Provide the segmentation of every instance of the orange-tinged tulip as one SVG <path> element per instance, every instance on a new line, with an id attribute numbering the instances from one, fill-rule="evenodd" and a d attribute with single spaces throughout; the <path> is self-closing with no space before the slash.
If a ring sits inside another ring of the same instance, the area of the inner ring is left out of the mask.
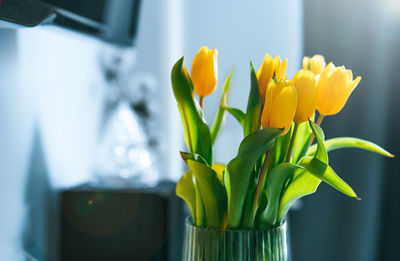
<path id="1" fill-rule="evenodd" d="M 216 87 L 217 82 L 218 78 L 218 68 L 217 59 L 218 53 L 217 49 L 210 50 L 207 46 L 202 46 L 194 58 L 192 64 L 191 73 L 191 77 L 195 93 L 202 97 L 207 96 L 213 93 Z"/>
<path id="2" fill-rule="evenodd" d="M 360 75 L 353 81 L 353 75 L 351 70 L 347 70 L 344 66 L 339 67 L 335 67 L 334 63 L 329 63 L 321 75 L 317 85 L 318 90 L 317 99 L 317 110 L 324 116 L 337 114 L 343 108 L 349 97 L 352 92 L 361 80 Z"/>
<path id="3" fill-rule="evenodd" d="M 260 100 L 263 101 L 265 100 L 265 94 L 271 79 L 273 78 L 274 72 L 278 81 L 283 80 L 285 80 L 285 76 L 287 65 L 287 59 L 285 59 L 281 62 L 280 56 L 276 55 L 272 60 L 272 57 L 267 53 L 265 56 L 262 64 L 257 72 L 257 78 L 259 87 L 260 95 Z"/>
<path id="4" fill-rule="evenodd" d="M 261 120 L 261 125 L 265 127 L 284 128 L 282 135 L 286 134 L 288 130 L 289 130 L 295 114 L 297 105 L 297 93 L 291 81 L 278 81 L 276 84 L 272 79 L 266 92 L 264 109 L 263 110 Z"/>
<path id="5" fill-rule="evenodd" d="M 317 92 L 317 85 L 314 73 L 308 70 L 299 70 L 296 74 L 293 79 L 293 84 L 296 89 L 298 98 L 297 103 L 297 107 L 296 112 L 293 120 L 297 123 L 305 122 L 311 117 L 312 117 L 315 111 L 316 106 Z"/>
<path id="6" fill-rule="evenodd" d="M 321 55 L 315 55 L 312 57 L 307 57 L 307 56 L 303 58 L 303 69 L 312 71 L 314 74 L 318 75 L 322 73 L 326 65 L 326 63 L 324 57 Z"/>

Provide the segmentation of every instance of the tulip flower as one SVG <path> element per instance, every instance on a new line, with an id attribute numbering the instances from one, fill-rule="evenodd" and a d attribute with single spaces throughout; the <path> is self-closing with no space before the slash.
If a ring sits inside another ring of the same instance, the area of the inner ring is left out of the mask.
<path id="1" fill-rule="evenodd" d="M 321 55 L 314 55 L 312 58 L 308 57 L 307 56 L 303 58 L 303 69 L 312 71 L 314 74 L 318 75 L 322 73 L 326 65 L 326 63 L 324 57 Z"/>
<path id="2" fill-rule="evenodd" d="M 296 89 L 298 98 L 297 103 L 297 107 L 296 112 L 293 120 L 297 123 L 305 122 L 314 114 L 316 106 L 317 92 L 317 85 L 315 75 L 312 71 L 306 70 L 299 70 L 296 74 L 293 79 L 293 84 Z"/>
<path id="3" fill-rule="evenodd" d="M 282 135 L 286 134 L 290 127 L 294 117 L 296 111 L 297 103 L 297 93 L 291 81 L 279 81 L 275 83 L 272 79 L 265 94 L 265 103 L 261 118 L 261 124 L 263 127 L 284 128 Z"/>
<path id="4" fill-rule="evenodd" d="M 318 82 L 317 103 L 317 109 L 323 116 L 338 114 L 344 106 L 353 90 L 354 90 L 360 81 L 362 77 L 358 77 L 353 81 L 353 75 L 351 70 L 347 70 L 344 66 L 339 67 L 335 67 L 334 63 L 329 63 L 326 67 L 322 73 Z"/>
<path id="5" fill-rule="evenodd" d="M 194 58 L 192 63 L 191 74 L 191 78 L 193 83 L 193 87 L 196 94 L 200 96 L 200 98 L 207 96 L 213 93 L 216 87 L 217 82 L 218 78 L 218 70 L 217 59 L 218 53 L 217 49 L 210 50 L 207 46 L 202 46 Z"/>
<path id="6" fill-rule="evenodd" d="M 271 79 L 273 78 L 274 72 L 276 77 L 277 81 L 285 80 L 285 76 L 287 65 L 287 59 L 283 59 L 282 63 L 280 58 L 277 54 L 274 59 L 267 53 L 265 56 L 262 64 L 257 72 L 257 77 L 259 88 L 261 101 L 265 101 L 265 94 Z"/>

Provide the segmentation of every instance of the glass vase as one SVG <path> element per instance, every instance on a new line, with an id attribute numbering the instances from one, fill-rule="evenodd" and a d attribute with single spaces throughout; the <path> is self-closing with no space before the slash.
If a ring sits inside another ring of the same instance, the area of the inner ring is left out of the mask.
<path id="1" fill-rule="evenodd" d="M 185 236 L 183 256 L 182 261 L 273 261 L 289 261 L 287 233 L 287 224 L 285 221 L 281 226 L 263 230 L 227 230 L 223 231 L 218 229 L 206 228 L 197 227 L 193 225 L 190 218 L 187 217 L 185 227 Z"/>

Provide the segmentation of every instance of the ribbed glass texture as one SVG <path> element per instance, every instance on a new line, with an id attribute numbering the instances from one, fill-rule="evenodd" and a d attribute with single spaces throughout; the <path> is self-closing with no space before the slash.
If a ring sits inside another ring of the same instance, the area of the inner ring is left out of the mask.
<path id="1" fill-rule="evenodd" d="M 289 257 L 287 239 L 287 226 L 285 222 L 279 227 L 273 228 L 266 230 L 229 230 L 223 231 L 215 229 L 203 228 L 197 227 L 192 225 L 191 221 L 187 218 L 186 223 L 185 239 L 184 244 L 183 261 L 288 261 Z"/>

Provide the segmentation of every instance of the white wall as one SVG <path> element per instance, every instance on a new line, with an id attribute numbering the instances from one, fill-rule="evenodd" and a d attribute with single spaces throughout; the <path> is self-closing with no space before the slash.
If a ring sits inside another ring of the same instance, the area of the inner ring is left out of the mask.
<path id="1" fill-rule="evenodd" d="M 104 88 L 101 72 L 98 63 L 101 44 L 94 40 L 69 32 L 46 27 L 19 31 L 19 65 L 21 81 L 21 85 L 33 91 L 31 99 L 35 102 L 38 126 L 43 137 L 44 149 L 52 182 L 57 186 L 70 186 L 87 181 L 91 172 L 95 146 L 99 129 Z"/>

